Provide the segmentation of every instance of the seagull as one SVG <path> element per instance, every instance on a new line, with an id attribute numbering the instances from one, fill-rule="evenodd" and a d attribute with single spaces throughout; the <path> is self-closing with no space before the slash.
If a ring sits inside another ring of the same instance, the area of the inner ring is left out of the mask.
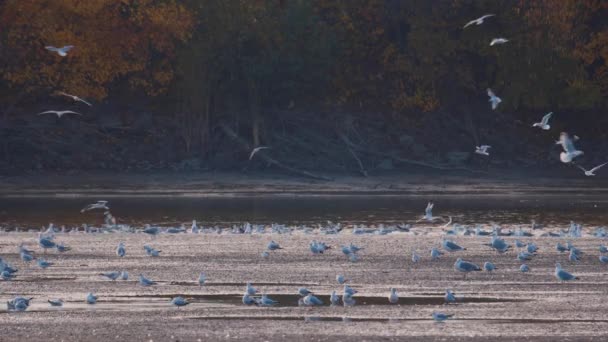
<path id="1" fill-rule="evenodd" d="M 495 95 L 493 91 L 489 88 L 487 88 L 487 94 L 490 98 L 488 102 L 492 103 L 491 104 L 492 109 L 495 110 L 502 101 L 499 97 Z"/>
<path id="2" fill-rule="evenodd" d="M 503 44 L 510 41 L 504 38 L 495 38 L 490 42 L 490 46 L 498 45 L 499 44 Z"/>
<path id="3" fill-rule="evenodd" d="M 307 306 L 317 306 L 325 304 L 318 298 L 312 294 L 310 293 L 303 298 L 303 304 Z"/>
<path id="4" fill-rule="evenodd" d="M 560 132 L 560 139 L 555 143 L 561 145 L 564 151 L 560 153 L 560 160 L 564 163 L 570 163 L 575 158 L 585 153 L 576 149 L 573 142 L 579 139 L 576 135 L 571 139 L 567 132 Z"/>
<path id="5" fill-rule="evenodd" d="M 345 283 L 346 281 L 345 277 L 342 275 L 338 274 L 337 276 L 336 274 L 336 281 L 341 285 Z"/>
<path id="6" fill-rule="evenodd" d="M 143 232 L 149 235 L 154 236 L 160 233 L 160 228 L 158 227 L 153 227 L 148 224 L 146 224 L 144 229 Z"/>
<path id="7" fill-rule="evenodd" d="M 453 252 L 458 251 L 465 250 L 467 249 L 462 247 L 450 240 L 444 239 L 442 243 L 443 248 L 447 251 L 449 252 Z"/>
<path id="8" fill-rule="evenodd" d="M 599 248 L 600 253 L 608 253 L 608 247 L 604 246 L 605 245 L 600 245 Z"/>
<path id="9" fill-rule="evenodd" d="M 51 306 L 63 306 L 63 300 L 61 299 L 49 299 L 48 302 Z"/>
<path id="10" fill-rule="evenodd" d="M 198 280 L 198 282 L 199 286 L 203 286 L 206 281 L 206 277 L 204 273 L 200 273 Z"/>
<path id="11" fill-rule="evenodd" d="M 452 314 L 447 314 L 439 312 L 433 312 L 432 315 L 433 319 L 438 322 L 442 322 L 452 317 L 454 315 Z"/>
<path id="12" fill-rule="evenodd" d="M 139 284 L 143 286 L 148 286 L 155 285 L 158 284 L 154 281 L 143 276 L 143 274 L 140 274 L 139 277 Z"/>
<path id="13" fill-rule="evenodd" d="M 344 293 L 342 297 L 343 304 L 345 307 L 348 306 L 353 306 L 356 304 L 356 300 L 354 298 L 353 299 L 351 294 Z"/>
<path id="14" fill-rule="evenodd" d="M 121 279 L 126 281 L 126 279 L 127 281 L 129 276 L 127 271 L 122 271 L 121 274 Z"/>
<path id="15" fill-rule="evenodd" d="M 492 147 L 488 145 L 482 145 L 480 146 L 476 146 L 476 148 L 475 153 L 478 154 L 482 155 L 489 156 L 489 152 L 487 150 Z"/>
<path id="16" fill-rule="evenodd" d="M 340 301 L 340 299 L 338 295 L 337 296 L 336 291 L 333 291 L 330 296 L 330 302 L 332 306 L 336 306 L 339 305 Z"/>
<path id="17" fill-rule="evenodd" d="M 599 256 L 599 261 L 602 263 L 608 263 L 608 256 L 602 255 Z"/>
<path id="18" fill-rule="evenodd" d="M 450 289 L 446 289 L 446 290 L 444 298 L 447 304 L 456 302 L 456 298 L 454 294 Z"/>
<path id="19" fill-rule="evenodd" d="M 431 259 L 433 260 L 437 260 L 443 253 L 438 249 L 434 247 L 433 247 L 431 251 Z"/>
<path id="20" fill-rule="evenodd" d="M 412 251 L 412 255 L 411 259 L 413 263 L 417 263 L 419 262 L 421 258 L 416 252 L 417 251 Z"/>
<path id="21" fill-rule="evenodd" d="M 526 273 L 524 272 L 529 272 L 530 269 L 528 265 L 524 264 L 523 263 L 520 267 L 520 271 Z"/>
<path id="22" fill-rule="evenodd" d="M 251 305 L 256 304 L 256 302 L 254 298 L 250 297 L 251 296 L 247 293 L 245 293 L 242 298 L 242 303 L 246 305 Z"/>
<path id="23" fill-rule="evenodd" d="M 194 234 L 195 234 L 199 233 L 199 229 L 197 225 L 197 221 L 193 219 L 190 232 Z"/>
<path id="24" fill-rule="evenodd" d="M 96 209 L 100 209 L 109 210 L 109 209 L 108 205 L 107 207 L 108 201 L 98 200 L 96 203 L 90 204 L 85 207 L 81 210 L 81 213 L 85 213 L 84 212 Z"/>
<path id="25" fill-rule="evenodd" d="M 390 293 L 388 297 L 389 303 L 393 304 L 397 304 L 399 300 L 399 296 L 395 288 L 390 288 Z"/>
<path id="26" fill-rule="evenodd" d="M 47 237 L 43 237 L 41 233 L 40 233 L 38 238 L 39 246 L 45 250 L 49 248 L 55 248 L 56 244 L 52 240 L 52 239 Z"/>
<path id="27" fill-rule="evenodd" d="M 114 281 L 119 278 L 122 274 L 122 273 L 118 271 L 115 271 L 111 272 L 101 273 L 98 275 L 103 276 L 113 281 Z"/>
<path id="28" fill-rule="evenodd" d="M 257 293 L 257 289 L 254 288 L 251 283 L 248 282 L 246 285 L 246 294 L 251 295 L 255 295 Z"/>
<path id="29" fill-rule="evenodd" d="M 481 268 L 477 265 L 473 263 L 466 261 L 465 261 L 460 258 L 458 258 L 454 265 L 454 269 L 460 272 L 463 272 L 466 279 L 466 275 L 468 272 L 475 271 L 481 271 Z"/>
<path id="30" fill-rule="evenodd" d="M 282 249 L 278 243 L 273 240 L 272 240 L 268 243 L 267 248 L 268 250 L 272 251 L 280 249 Z"/>
<path id="31" fill-rule="evenodd" d="M 442 227 L 446 228 L 450 226 L 448 225 L 451 225 L 453 221 L 452 220 L 452 216 L 448 216 L 449 217 L 449 221 L 444 225 Z"/>
<path id="32" fill-rule="evenodd" d="M 157 257 L 160 255 L 161 251 L 159 250 L 157 250 L 147 245 L 144 245 L 144 249 L 147 255 L 151 256 L 152 257 Z"/>
<path id="33" fill-rule="evenodd" d="M 604 166 L 608 164 L 608 162 L 597 166 L 589 170 L 587 170 L 581 166 L 580 165 L 576 165 L 577 167 L 583 171 L 586 176 L 595 176 L 595 172 Z"/>
<path id="34" fill-rule="evenodd" d="M 90 103 L 77 96 L 73 95 L 61 91 L 57 93 L 59 94 L 70 98 L 77 102 L 81 102 L 89 106 L 93 106 Z"/>
<path id="35" fill-rule="evenodd" d="M 425 210 L 425 214 L 418 220 L 415 222 L 421 222 L 419 221 L 425 220 L 429 222 L 432 222 L 436 220 L 442 220 L 443 222 L 443 218 L 437 216 L 433 216 L 432 214 L 432 210 L 434 206 L 434 203 L 431 201 L 429 201 Z"/>
<path id="36" fill-rule="evenodd" d="M 45 46 L 46 49 L 52 52 L 56 52 L 58 55 L 63 57 L 67 56 L 67 53 L 75 46 L 71 45 L 67 45 L 60 48 L 52 46 Z"/>
<path id="37" fill-rule="evenodd" d="M 550 125 L 548 123 L 553 113 L 554 112 L 550 112 L 546 114 L 545 114 L 541 120 L 542 121 L 533 124 L 532 127 L 538 127 L 544 130 L 548 130 L 550 129 Z"/>
<path id="38" fill-rule="evenodd" d="M 171 300 L 171 304 L 174 305 L 179 308 L 179 307 L 188 305 L 189 304 L 190 304 L 186 299 L 180 296 L 176 297 Z"/>
<path id="39" fill-rule="evenodd" d="M 45 269 L 53 265 L 53 263 L 46 261 L 43 259 L 38 259 L 37 262 L 38 266 L 42 268 L 43 269 Z"/>
<path id="40" fill-rule="evenodd" d="M 343 293 L 346 294 L 351 295 L 351 296 L 359 292 L 353 289 L 349 286 L 348 285 L 344 285 Z"/>
<path id="41" fill-rule="evenodd" d="M 556 263 L 555 272 L 555 277 L 560 281 L 578 280 L 579 278 L 564 270 L 562 268 L 560 263 Z"/>
<path id="42" fill-rule="evenodd" d="M 482 25 L 485 19 L 491 17 L 496 16 L 493 14 L 487 14 L 479 18 L 472 20 L 465 25 L 464 25 L 463 29 L 468 27 L 469 26 L 474 24 L 478 25 Z"/>
<path id="43" fill-rule="evenodd" d="M 260 306 L 273 306 L 279 304 L 279 302 L 270 298 L 266 295 L 264 294 L 260 298 L 256 300 L 256 304 Z"/>
<path id="44" fill-rule="evenodd" d="M 54 110 L 50 110 L 39 113 L 38 114 L 38 115 L 49 114 L 56 114 L 58 118 L 61 118 L 63 115 L 68 114 L 72 114 L 83 115 L 81 114 L 73 111 L 67 110 L 60 111 Z"/>
<path id="45" fill-rule="evenodd" d="M 126 250 L 123 242 L 119 242 L 118 246 L 116 250 L 116 252 L 117 256 L 122 257 L 124 257 L 126 253 Z"/>
<path id="46" fill-rule="evenodd" d="M 96 302 L 98 298 L 98 296 L 97 296 L 92 293 L 88 293 L 86 297 L 86 302 L 89 304 L 96 304 Z"/>
<path id="47" fill-rule="evenodd" d="M 263 146 L 258 146 L 260 147 L 255 147 L 250 154 L 249 159 L 250 160 L 252 160 L 255 155 L 261 150 L 265 149 L 269 149 L 271 147 Z"/>

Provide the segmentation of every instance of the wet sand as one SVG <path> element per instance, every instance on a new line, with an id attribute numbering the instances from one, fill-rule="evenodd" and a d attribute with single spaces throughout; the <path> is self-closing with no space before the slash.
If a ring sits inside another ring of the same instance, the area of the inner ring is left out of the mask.
<path id="1" fill-rule="evenodd" d="M 14 281 L 0 281 L 0 300 L 2 304 L 17 295 L 35 297 L 27 312 L 7 312 L 4 303 L 0 308 L 0 340 L 13 341 L 107 341 L 111 340 L 134 341 L 323 341 L 418 340 L 482 341 L 490 339 L 505 341 L 526 339 L 544 341 L 569 340 L 605 340 L 608 336 L 608 318 L 604 301 L 608 292 L 608 267 L 598 261 L 600 238 L 580 238 L 571 241 L 585 252 L 580 262 L 573 263 L 555 250 L 555 244 L 563 239 L 545 237 L 519 238 L 523 241 L 534 241 L 540 248 L 539 255 L 529 262 L 530 273 L 521 273 L 513 250 L 499 256 L 486 245 L 488 237 L 455 237 L 454 240 L 466 247 L 466 251 L 446 254 L 436 261 L 429 260 L 430 247 L 439 247 L 439 234 L 419 231 L 423 234 L 398 233 L 382 236 L 359 236 L 346 232 L 336 235 L 294 233 L 289 235 L 267 234 L 240 235 L 226 234 L 163 234 L 153 239 L 143 234 L 86 234 L 80 233 L 58 234 L 55 240 L 73 247 L 71 251 L 61 254 L 48 252 L 45 259 L 56 264 L 45 270 L 20 262 L 16 246 L 22 242 L 41 255 L 34 233 L 1 233 L 0 238 L 0 257 L 21 269 Z M 355 307 L 296 307 L 297 289 L 304 286 L 315 292 L 327 303 L 331 290 L 342 291 L 334 279 L 337 273 L 344 274 L 352 287 L 358 290 Z M 335 247 L 323 255 L 312 255 L 307 244 L 314 238 L 336 247 L 351 242 L 366 247 L 360 253 L 360 261 L 352 263 Z M 277 307 L 244 306 L 240 301 L 247 280 L 262 292 L 281 302 Z M 464 278 L 452 268 L 457 256 L 481 264 L 485 261 L 493 261 L 499 269 L 493 273 L 477 272 Z M 581 280 L 559 284 L 552 275 L 556 260 Z M 97 274 L 114 270 L 130 272 L 129 281 L 111 281 Z M 272 252 L 267 260 L 259 255 L 272 238 L 285 249 Z M 454 319 L 441 324 L 430 319 L 433 310 L 455 314 Z M 446 288 L 451 288 L 461 300 L 455 305 L 444 305 L 442 297 Z M 186 296 L 192 304 L 179 309 L 170 305 L 169 300 L 176 295 Z M 398 305 L 389 305 L 387 298 L 390 287 L 395 287 L 402 298 Z M 146 256 L 142 247 L 146 243 L 163 251 L 157 259 Z M 160 284 L 143 288 L 135 281 L 140 273 Z M 114 252 L 119 241 L 125 241 L 127 256 L 119 259 Z M 63 308 L 52 308 L 46 301 L 50 298 L 63 298 L 66 302 Z M 100 295 L 96 305 L 84 304 L 87 291 Z M 200 271 L 207 274 L 208 283 L 201 288 L 196 283 Z M 423 257 L 420 263 L 412 264 L 410 258 L 413 248 Z"/>

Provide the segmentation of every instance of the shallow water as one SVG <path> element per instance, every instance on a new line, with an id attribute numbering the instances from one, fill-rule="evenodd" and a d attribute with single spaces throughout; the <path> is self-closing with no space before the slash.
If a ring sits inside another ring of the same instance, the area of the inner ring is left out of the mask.
<path id="1" fill-rule="evenodd" d="M 168 226 L 176 226 L 195 219 L 203 224 L 226 224 L 247 222 L 265 224 L 274 222 L 288 224 L 314 224 L 328 221 L 359 224 L 413 222 L 422 215 L 428 198 L 420 196 L 364 196 L 233 197 L 221 198 L 180 197 L 154 198 L 129 197 L 107 198 L 113 215 L 117 217 L 119 223 L 140 226 L 146 223 Z M 587 226 L 605 225 L 608 221 L 608 197 L 603 195 L 591 196 L 559 196 L 555 195 L 518 197 L 485 195 L 460 196 L 434 196 L 435 208 L 432 214 L 445 217 L 453 216 L 456 223 L 467 224 L 495 222 L 499 224 L 518 224 L 527 225 L 533 219 L 546 225 L 566 225 L 572 220 Z M 80 209 L 93 201 L 86 198 L 1 198 L 0 203 L 0 222 L 6 225 L 17 225 L 23 227 L 38 227 L 52 222 L 58 225 L 74 226 L 84 224 L 101 224 L 103 215 L 98 211 L 81 214 Z"/>

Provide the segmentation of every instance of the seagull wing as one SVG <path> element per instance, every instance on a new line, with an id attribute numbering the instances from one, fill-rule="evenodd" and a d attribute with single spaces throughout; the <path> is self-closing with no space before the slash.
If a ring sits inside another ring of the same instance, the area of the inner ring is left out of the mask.
<path id="1" fill-rule="evenodd" d="M 79 97 L 75 97 L 75 100 L 83 103 L 87 105 L 92 107 L 92 104 Z"/>
<path id="2" fill-rule="evenodd" d="M 482 21 L 487 18 L 495 16 L 495 14 L 487 14 L 478 19 Z"/>
<path id="3" fill-rule="evenodd" d="M 50 111 L 46 111 L 39 113 L 38 114 L 38 115 L 47 114 L 58 114 L 58 112 L 53 110 L 48 110 Z"/>
<path id="4" fill-rule="evenodd" d="M 57 113 L 60 114 L 58 113 L 64 114 L 73 114 L 82 115 L 82 114 L 77 112 L 66 110 L 68 111 L 63 111 Z"/>
<path id="5" fill-rule="evenodd" d="M 492 98 L 493 97 L 495 97 L 495 95 L 493 91 L 489 88 L 488 87 L 487 92 L 488 96 Z"/>
<path id="6" fill-rule="evenodd" d="M 56 51 L 57 49 L 56 47 L 52 46 L 45 46 L 45 49 L 52 51 Z"/>
<path id="7" fill-rule="evenodd" d="M 576 149 L 574 145 L 573 140 L 568 137 L 564 137 L 562 147 L 563 145 L 563 147 L 567 153 L 571 153 L 575 151 L 576 151 Z"/>
<path id="8" fill-rule="evenodd" d="M 598 170 L 607 164 L 608 164 L 608 162 L 606 163 L 604 163 L 595 167 L 590 170 L 591 173 L 592 171 L 592 173 Z"/>
<path id="9" fill-rule="evenodd" d="M 543 116 L 543 117 L 541 121 L 542 126 L 543 125 L 547 125 L 549 120 L 551 117 L 553 113 L 551 112 L 550 112 Z"/>
<path id="10" fill-rule="evenodd" d="M 478 19 L 474 19 L 476 20 L 472 20 L 468 22 L 468 23 L 464 25 L 463 29 L 468 27 L 468 26 L 472 25 L 476 23 Z"/>
<path id="11" fill-rule="evenodd" d="M 586 173 L 587 171 L 586 169 L 581 166 L 577 164 L 574 165 L 579 168 L 581 170 Z"/>

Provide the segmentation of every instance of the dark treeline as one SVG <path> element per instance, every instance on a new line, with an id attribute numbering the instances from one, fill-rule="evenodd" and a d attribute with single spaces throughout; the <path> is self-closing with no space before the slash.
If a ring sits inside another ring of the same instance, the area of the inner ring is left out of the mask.
<path id="1" fill-rule="evenodd" d="M 102 0 L 80 1 L 7 0 L 0 2 L 0 129 L 2 133 L 0 168 L 9 171 L 40 169 L 262 169 L 268 167 L 316 172 L 372 172 L 379 169 L 408 168 L 472 169 L 550 166 L 559 162 L 554 141 L 562 130 L 578 134 L 586 163 L 603 161 L 606 147 L 608 66 L 608 2 L 599 0 L 406 0 Z M 71 109 L 84 115 L 61 118 L 35 115 L 47 109 Z M 551 131 L 546 132 L 530 127 L 548 111 L 554 112 Z M 491 88 L 504 100 L 495 112 L 488 104 L 486 89 Z M 489 159 L 471 154 L 475 146 L 483 143 L 494 146 Z M 45 50 L 45 46 L 75 45 L 65 58 Z M 497 14 L 482 25 L 463 28 L 466 22 L 488 13 Z M 62 91 L 93 101 L 92 108 L 56 94 Z M 248 162 L 248 150 L 257 145 L 271 146 L 252 162 Z M 502 36 L 510 42 L 492 47 L 488 42 Z"/>

